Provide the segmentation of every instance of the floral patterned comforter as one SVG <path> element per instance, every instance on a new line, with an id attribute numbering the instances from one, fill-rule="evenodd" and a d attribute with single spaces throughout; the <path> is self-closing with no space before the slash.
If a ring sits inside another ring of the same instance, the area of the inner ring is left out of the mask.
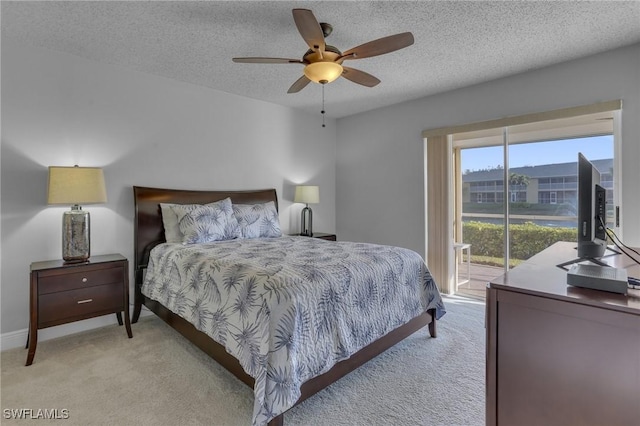
<path id="1" fill-rule="evenodd" d="M 262 425 L 293 406 L 299 397 L 302 383 L 329 370 L 333 365 L 428 309 L 435 308 L 438 320 L 445 313 L 444 304 L 428 269 L 420 255 L 408 249 L 363 243 L 337 242 L 305 237 L 241 239 L 196 245 L 162 244 L 152 250 L 142 292 L 190 322 L 226 348 L 228 352 L 238 359 L 246 372 L 255 379 L 253 425 Z"/>

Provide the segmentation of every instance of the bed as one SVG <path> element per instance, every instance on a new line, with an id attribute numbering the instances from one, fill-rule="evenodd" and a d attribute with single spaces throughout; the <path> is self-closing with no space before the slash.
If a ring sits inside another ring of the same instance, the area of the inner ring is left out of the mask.
<path id="1" fill-rule="evenodd" d="M 442 300 L 426 266 L 417 253 L 404 249 L 360 243 L 336 242 L 307 237 L 277 236 L 278 229 L 267 238 L 255 238 L 238 230 L 235 238 L 226 238 L 213 242 L 191 241 L 197 244 L 178 244 L 173 235 L 166 237 L 162 211 L 169 204 L 177 204 L 179 217 L 194 217 L 197 208 L 187 215 L 181 205 L 250 206 L 269 206 L 277 212 L 277 197 L 275 189 L 243 191 L 210 191 L 178 190 L 134 186 L 135 216 L 134 224 L 135 284 L 133 323 L 137 322 L 144 305 L 254 390 L 256 399 L 253 416 L 254 425 L 283 425 L 285 411 L 310 397 L 426 325 L 431 336 L 436 338 L 436 322 L 445 312 Z M 235 298 L 226 300 L 216 288 L 234 292 Z M 382 312 L 377 305 L 397 305 L 396 311 Z M 387 281 L 398 290 L 388 291 L 376 281 Z M 210 308 L 202 308 L 204 301 L 215 304 Z M 360 310 L 358 315 L 349 314 L 351 308 Z M 338 318 L 335 325 L 326 320 L 333 317 Z M 371 269 L 380 274 L 367 276 Z M 283 324 L 291 324 L 291 330 L 285 329 Z M 225 310 L 215 308 L 226 303 Z M 420 265 L 413 264 L 417 255 Z"/>

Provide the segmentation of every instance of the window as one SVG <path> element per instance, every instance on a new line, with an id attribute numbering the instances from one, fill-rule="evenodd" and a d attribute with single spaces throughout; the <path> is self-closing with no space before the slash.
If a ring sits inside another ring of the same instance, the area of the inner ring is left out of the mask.
<path id="1" fill-rule="evenodd" d="M 451 246 L 453 241 L 463 241 L 464 204 L 496 209 L 489 203 L 479 204 L 477 200 L 483 201 L 461 178 L 465 170 L 461 164 L 462 149 L 476 147 L 495 148 L 501 165 L 503 157 L 508 172 L 511 150 L 518 145 L 541 141 L 558 141 L 566 139 L 608 135 L 615 140 L 616 155 L 619 151 L 620 119 L 621 100 L 614 100 L 594 104 L 501 118 L 480 123 L 476 122 L 442 128 L 428 129 L 421 132 L 425 142 L 425 161 L 426 257 L 441 291 L 452 293 L 454 286 L 454 256 Z M 548 187 L 546 191 L 556 191 L 557 206 L 548 204 L 548 208 L 570 210 L 572 206 L 564 204 L 575 199 L 575 191 L 569 188 L 555 189 Z M 544 199 L 545 189 L 532 180 L 524 194 L 527 204 L 536 204 L 537 199 Z M 505 187 L 502 196 L 496 190 L 495 198 L 498 210 L 503 207 L 503 216 L 511 221 L 515 215 L 511 210 L 511 203 L 501 203 L 502 198 L 511 199 Z M 508 268 L 509 249 L 509 227 L 505 223 L 504 233 L 504 269 Z M 620 185 L 618 169 L 612 169 L 613 197 L 617 202 Z M 557 160 L 556 151 L 546 150 L 547 159 Z M 482 297 L 484 290 L 484 284 L 478 295 Z M 477 251 L 472 250 L 472 261 Z M 495 181 L 507 178 L 503 175 Z M 620 160 L 614 159 L 614 165 Z M 608 206 L 616 207 L 611 202 Z"/>
<path id="2" fill-rule="evenodd" d="M 575 137 L 553 137 L 553 131 L 541 131 L 546 125 L 563 127 L 558 123 L 539 123 L 510 127 L 502 131 L 493 131 L 491 138 L 485 133 L 475 140 L 473 134 L 453 135 L 453 145 L 460 159 L 459 170 L 465 170 L 458 177 L 462 183 L 456 187 L 468 188 L 476 197 L 468 198 L 460 197 L 461 217 L 453 222 L 460 222 L 458 242 L 471 243 L 473 255 L 482 257 L 482 263 L 497 266 L 502 265 L 505 270 L 526 259 L 520 254 L 531 250 L 520 247 L 528 238 L 513 233 L 525 232 L 516 226 L 531 222 L 536 226 L 550 229 L 549 235 L 573 236 L 573 231 L 562 231 L 556 228 L 575 229 L 577 225 L 577 162 L 578 152 L 583 152 L 589 159 L 594 160 L 601 173 L 602 185 L 607 189 L 608 217 L 612 217 L 614 176 L 613 121 L 598 119 L 603 125 L 597 135 L 579 135 Z M 496 228 L 477 241 L 472 240 L 484 230 Z M 549 245 L 553 243 L 552 238 L 540 237 Z M 504 235 L 504 241 L 489 241 L 490 238 L 500 238 Z M 536 230 L 534 235 L 544 235 L 543 230 Z M 467 286 L 459 286 L 458 290 L 465 292 Z M 549 139 L 539 139 L 538 135 L 546 135 Z M 574 127 L 568 126 L 566 131 L 575 131 Z M 473 223 L 486 223 L 478 228 Z M 589 117 L 584 120 L 594 121 L 595 117 Z M 508 179 L 508 185 L 504 185 L 504 179 Z M 509 202 L 507 206 L 504 202 L 505 197 Z M 469 236 L 465 238 L 465 229 Z M 502 252 L 495 252 L 495 247 Z"/>

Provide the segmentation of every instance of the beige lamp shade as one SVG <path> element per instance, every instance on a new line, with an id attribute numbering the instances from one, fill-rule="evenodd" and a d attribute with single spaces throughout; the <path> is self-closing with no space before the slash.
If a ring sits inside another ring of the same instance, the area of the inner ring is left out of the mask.
<path id="1" fill-rule="evenodd" d="M 83 167 L 67 167 L 49 166 L 48 193 L 48 204 L 79 205 L 105 203 L 107 199 L 103 170 L 101 168 Z"/>
<path id="2" fill-rule="evenodd" d="M 317 83 L 325 84 L 333 81 L 340 77 L 343 71 L 343 67 L 339 64 L 334 62 L 316 62 L 307 65 L 303 71 L 305 75 L 308 79 Z"/>
<path id="3" fill-rule="evenodd" d="M 311 186 L 303 185 L 301 186 L 297 186 L 295 191 L 294 202 L 299 203 L 312 204 L 319 203 L 319 186 Z"/>

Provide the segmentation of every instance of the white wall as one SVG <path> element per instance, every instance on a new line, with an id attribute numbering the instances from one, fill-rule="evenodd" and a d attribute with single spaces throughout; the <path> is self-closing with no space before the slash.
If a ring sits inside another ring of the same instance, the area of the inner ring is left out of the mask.
<path id="1" fill-rule="evenodd" d="M 640 43 L 632 46 L 482 84 L 368 112 L 338 120 L 337 126 L 336 203 L 337 231 L 342 239 L 364 241 L 403 246 L 425 255 L 424 158 L 424 144 L 421 134 L 423 130 L 470 123 L 619 99 L 623 100 L 622 123 L 622 211 L 623 239 L 629 245 L 640 246 L 640 166 Z"/>
<path id="2" fill-rule="evenodd" d="M 3 38 L 2 43 L 1 247 L 1 333 L 18 333 L 21 338 L 28 325 L 29 266 L 32 261 L 61 258 L 61 216 L 66 207 L 46 206 L 47 166 L 103 166 L 107 185 L 108 204 L 84 207 L 91 213 L 91 254 L 122 253 L 133 263 L 133 185 L 193 189 L 242 189 L 277 188 L 283 232 L 299 231 L 299 213 L 303 205 L 291 203 L 294 184 L 308 183 L 320 185 L 321 203 L 313 207 L 316 231 L 335 232 L 335 120 L 328 120 L 326 129 L 321 127 L 321 117 L 302 113 L 286 108 L 164 78 L 100 64 L 62 53 L 19 46 Z M 115 321 L 114 315 L 83 322 L 79 325 L 54 327 L 58 333 Z M 47 338 L 48 328 L 39 335 Z"/>
<path id="3" fill-rule="evenodd" d="M 305 182 L 321 185 L 321 204 L 314 206 L 314 229 L 338 233 L 341 240 L 369 241 L 406 247 L 425 255 L 424 164 L 422 130 L 618 99 L 623 99 L 622 128 L 622 183 L 624 239 L 628 244 L 640 246 L 640 197 L 637 189 L 640 173 L 640 44 L 523 74 L 341 119 L 321 129 L 317 116 L 176 81 L 99 64 L 56 52 L 17 46 L 2 39 L 1 249 L 1 333 L 23 335 L 28 323 L 28 274 L 31 261 L 60 258 L 62 207 L 46 207 L 47 165 L 104 166 L 109 202 L 102 206 L 88 206 L 92 216 L 92 254 L 119 252 L 133 260 L 133 205 L 131 185 L 203 189 L 241 189 L 275 187 L 279 193 L 282 230 L 295 232 L 301 205 L 291 205 L 293 184 Z M 87 320 L 78 325 L 82 329 L 101 324 L 99 320 Z M 72 330 L 73 326 L 59 326 L 56 330 Z"/>

